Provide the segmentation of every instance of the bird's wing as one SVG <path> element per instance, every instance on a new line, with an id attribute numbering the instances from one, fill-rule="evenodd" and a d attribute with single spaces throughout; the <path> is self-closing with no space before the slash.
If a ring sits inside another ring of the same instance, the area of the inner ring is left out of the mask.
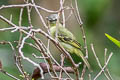
<path id="1" fill-rule="evenodd" d="M 82 50 L 81 44 L 76 40 L 69 37 L 65 35 L 59 34 L 58 35 L 58 39 L 63 42 L 67 43 L 81 50 Z"/>

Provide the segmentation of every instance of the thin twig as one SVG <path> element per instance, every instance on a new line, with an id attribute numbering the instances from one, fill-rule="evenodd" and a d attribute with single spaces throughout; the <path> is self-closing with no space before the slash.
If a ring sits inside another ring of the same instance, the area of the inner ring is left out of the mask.
<path id="1" fill-rule="evenodd" d="M 44 26 L 48 31 L 48 27 L 45 22 L 41 14 L 38 9 L 35 5 L 36 5 L 34 1 L 35 0 L 31 0 L 33 5 L 34 5 L 34 7 L 41 20 L 43 25 L 44 25 Z"/>
<path id="2" fill-rule="evenodd" d="M 30 37 L 28 36 L 30 36 L 32 31 L 30 30 L 28 35 L 25 37 L 24 37 L 18 50 L 19 50 L 19 52 L 21 56 L 24 60 L 26 60 L 31 63 L 35 66 L 36 66 L 40 69 L 41 73 L 40 71 L 41 75 L 41 79 L 44 79 L 43 71 L 41 67 L 40 68 L 39 64 L 36 63 L 30 59 L 24 56 L 23 51 L 22 53 L 22 49 L 24 45 L 25 40 L 28 38 Z"/>
<path id="3" fill-rule="evenodd" d="M 19 23 L 19 27 L 23 26 L 22 25 L 22 18 L 23 12 L 23 8 L 20 9 L 20 10 Z M 22 39 L 22 35 L 23 36 L 21 31 L 20 30 L 20 35 L 17 47 L 19 47 Z"/>
<path id="4" fill-rule="evenodd" d="M 1 72 L 6 75 L 16 80 L 21 80 L 16 77 L 10 74 L 4 70 L 0 70 L 0 72 Z"/>
<path id="5" fill-rule="evenodd" d="M 94 48 L 93 44 L 91 44 L 91 48 L 95 57 L 96 60 L 98 65 L 100 68 L 101 70 L 102 68 L 102 66 L 100 62 L 98 57 L 97 56 L 95 51 Z M 104 74 L 108 80 L 110 80 L 109 76 L 107 75 L 105 71 L 103 71 Z M 105 51 L 105 53 L 106 53 L 106 52 Z M 105 62 L 105 64 L 106 64 L 106 63 Z"/>
<path id="6" fill-rule="evenodd" d="M 92 80 L 91 75 L 92 74 L 88 74 L 89 78 L 89 80 Z"/>
<path id="7" fill-rule="evenodd" d="M 10 77 L 16 80 L 21 80 L 16 77 L 10 74 L 4 70 L 3 70 L 2 66 L 2 62 L 0 62 L 0 72 L 1 72 Z M 7 41 L 4 41 L 0 42 L 0 44 L 5 44 L 3 45 L 8 44 L 9 44 L 12 50 L 14 51 L 15 50 L 11 42 Z"/>
<path id="8" fill-rule="evenodd" d="M 113 80 L 113 79 L 107 67 L 106 66 L 105 70 L 108 75 L 109 79 L 109 80 Z M 104 61 L 106 65 L 107 57 L 107 48 L 105 48 L 104 57 Z"/>
<path id="9" fill-rule="evenodd" d="M 13 8 L 23 8 L 29 6 L 33 7 L 37 7 L 37 8 L 50 13 L 55 13 L 59 12 L 59 10 L 53 11 L 40 6 L 31 4 L 32 3 L 27 3 L 29 4 L 23 4 L 11 5 L 2 5 L 0 8 L 0 9 Z"/>
<path id="10" fill-rule="evenodd" d="M 12 13 L 10 16 L 10 20 L 12 23 Z"/>
<path id="11" fill-rule="evenodd" d="M 106 62 L 106 63 L 101 70 L 95 77 L 94 80 L 96 80 L 102 73 L 108 64 L 113 54 L 114 53 L 110 53 L 110 54 Z"/>
<path id="12" fill-rule="evenodd" d="M 60 8 L 62 12 L 63 23 L 63 27 L 65 27 L 65 15 L 63 7 L 64 3 L 64 1 L 62 0 L 60 0 Z"/>
<path id="13" fill-rule="evenodd" d="M 27 8 L 28 20 L 30 27 L 34 27 L 32 26 L 31 17 L 31 13 L 30 15 L 31 11 L 30 6 L 27 6 Z M 26 0 L 25 3 L 28 4 L 29 4 L 29 0 Z"/>
<path id="14" fill-rule="evenodd" d="M 86 70 L 86 65 L 84 65 L 83 68 L 82 73 L 80 77 L 81 77 L 81 80 L 85 79 L 84 78 L 84 77 Z"/>
<path id="15" fill-rule="evenodd" d="M 61 56 L 61 65 L 63 68 L 64 65 L 64 61 L 65 57 L 62 53 Z M 63 77 L 62 76 L 63 70 L 62 69 L 60 70 L 59 79 Z"/>

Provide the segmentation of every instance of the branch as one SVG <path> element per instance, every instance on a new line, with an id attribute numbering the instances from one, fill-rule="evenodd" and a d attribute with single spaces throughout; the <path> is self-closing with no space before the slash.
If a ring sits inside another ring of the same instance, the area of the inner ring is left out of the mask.
<path id="1" fill-rule="evenodd" d="M 107 62 L 106 63 L 101 70 L 96 76 L 94 79 L 95 80 L 102 74 L 103 71 L 104 73 L 104 70 L 108 64 L 113 54 L 114 53 L 111 53 L 108 58 Z"/>
<path id="2" fill-rule="evenodd" d="M 108 80 L 110 80 L 109 76 L 106 73 L 102 67 L 99 60 L 98 57 L 97 57 L 96 52 L 95 52 L 93 44 L 91 44 L 91 49 L 92 49 L 93 53 L 98 64 L 98 65 Z M 106 65 L 107 66 L 108 63 L 107 62 L 105 62 L 105 65 L 104 66 Z M 112 55 L 109 55 L 110 58 Z M 105 54 L 106 54 L 106 51 L 105 51 Z M 105 61 L 106 61 L 106 58 L 105 58 Z M 98 76 L 95 78 L 96 79 Z M 108 60 L 110 60 L 108 59 Z M 106 57 L 106 56 L 105 56 Z M 103 69 L 103 70 L 102 69 Z M 100 73 L 99 74 L 100 74 Z"/>
<path id="3" fill-rule="evenodd" d="M 12 78 L 12 79 L 19 80 L 21 80 L 16 77 L 10 74 L 4 70 L 3 70 L 2 66 L 2 62 L 0 60 L 0 72 L 1 72 L 6 75 Z"/>
<path id="4" fill-rule="evenodd" d="M 23 8 L 29 6 L 33 7 L 37 7 L 37 8 L 50 13 L 55 13 L 59 12 L 59 10 L 55 11 L 50 10 L 37 5 L 34 5 L 30 3 L 26 4 L 22 4 L 12 5 L 2 5 L 0 8 L 0 9 L 13 8 Z"/>
<path id="5" fill-rule="evenodd" d="M 40 71 L 39 68 L 34 69 L 34 72 L 33 71 L 32 78 L 34 78 L 35 80 L 41 77 L 41 74 L 39 73 Z M 41 66 L 42 69 L 43 69 L 43 74 L 48 73 L 48 68 L 47 68 L 47 64 L 46 63 L 40 63 L 39 65 Z M 74 69 L 72 67 L 63 67 L 65 71 L 66 70 L 68 73 L 74 73 Z M 56 72 L 60 72 L 61 71 L 61 67 L 58 66 L 54 64 L 53 67 L 55 69 Z M 49 68 L 50 69 L 50 68 Z M 51 70 L 50 71 L 51 71 Z"/>

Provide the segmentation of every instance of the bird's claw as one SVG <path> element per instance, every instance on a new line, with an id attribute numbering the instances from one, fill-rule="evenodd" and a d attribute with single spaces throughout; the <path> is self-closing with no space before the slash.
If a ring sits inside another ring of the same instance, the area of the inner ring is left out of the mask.
<path id="1" fill-rule="evenodd" d="M 76 64 L 77 69 L 82 63 L 83 62 L 78 62 L 80 63 Z"/>

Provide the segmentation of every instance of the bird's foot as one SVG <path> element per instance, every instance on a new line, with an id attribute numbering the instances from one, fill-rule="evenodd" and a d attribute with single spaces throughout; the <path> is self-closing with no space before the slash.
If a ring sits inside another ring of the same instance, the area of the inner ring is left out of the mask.
<path id="1" fill-rule="evenodd" d="M 82 63 L 83 62 L 78 62 L 80 63 L 76 64 L 77 69 Z"/>

